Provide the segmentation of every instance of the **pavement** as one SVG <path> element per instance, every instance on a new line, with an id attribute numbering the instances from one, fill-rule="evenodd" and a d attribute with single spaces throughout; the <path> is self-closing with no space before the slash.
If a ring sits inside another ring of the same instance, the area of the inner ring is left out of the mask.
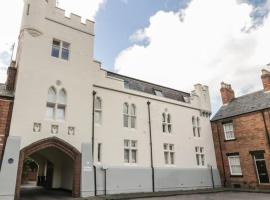
<path id="1" fill-rule="evenodd" d="M 115 195 L 104 197 L 80 198 L 76 199 L 71 197 L 71 192 L 64 191 L 60 190 L 47 190 L 41 187 L 25 187 L 21 189 L 21 200 L 99 200 L 97 199 L 105 200 L 105 199 L 109 200 L 118 199 L 118 200 L 122 199 L 155 200 L 270 200 L 270 193 L 258 193 L 242 191 L 227 191 L 217 190 L 213 192 L 209 191 L 210 190 L 200 192 L 192 191 L 181 193 L 152 193 L 156 197 L 151 197 L 151 193 L 149 193 L 147 198 L 145 194 L 137 195 L 133 194 L 119 195 Z"/>
<path id="2" fill-rule="evenodd" d="M 258 193 L 240 192 L 221 192 L 217 193 L 200 194 L 192 195 L 183 195 L 167 197 L 162 197 L 146 198 L 142 198 L 136 200 L 269 200 L 270 198 L 270 194 L 262 193 Z"/>

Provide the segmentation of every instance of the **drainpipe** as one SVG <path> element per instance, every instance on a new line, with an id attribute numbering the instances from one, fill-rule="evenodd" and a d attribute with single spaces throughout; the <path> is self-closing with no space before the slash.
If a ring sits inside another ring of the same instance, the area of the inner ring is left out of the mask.
<path id="1" fill-rule="evenodd" d="M 261 113 L 263 118 L 265 129 L 266 134 L 265 132 L 267 140 L 267 141 L 270 148 L 270 140 L 269 133 L 266 122 L 264 112 L 264 110 L 261 111 Z M 269 115 L 269 110 L 268 113 Z"/>
<path id="2" fill-rule="evenodd" d="M 147 103 L 148 107 L 148 111 L 149 123 L 149 128 L 150 144 L 150 154 L 151 162 L 152 178 L 152 192 L 155 192 L 155 173 L 153 163 L 153 153 L 152 140 L 152 136 L 151 121 L 151 115 L 150 106 L 151 102 L 149 100 Z"/>
<path id="3" fill-rule="evenodd" d="M 219 146 L 221 157 L 223 172 L 224 178 L 223 185 L 225 188 L 226 184 L 226 178 L 225 167 L 224 163 L 223 154 L 221 143 L 220 134 L 218 123 L 218 121 L 216 125 L 217 130 L 219 145 Z"/>
<path id="4" fill-rule="evenodd" d="M 94 152 L 95 136 L 95 111 L 94 113 L 95 105 L 95 101 L 96 91 L 93 91 L 92 96 L 93 94 L 93 98 L 92 113 L 92 158 L 93 162 L 94 176 L 94 194 L 96 197 L 97 193 L 97 187 L 96 172 L 96 166 L 94 164 Z"/>

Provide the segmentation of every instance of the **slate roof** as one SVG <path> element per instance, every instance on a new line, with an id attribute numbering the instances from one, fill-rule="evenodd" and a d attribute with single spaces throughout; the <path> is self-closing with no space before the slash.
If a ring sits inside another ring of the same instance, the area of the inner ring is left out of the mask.
<path id="1" fill-rule="evenodd" d="M 263 90 L 255 92 L 234 99 L 227 105 L 223 105 L 212 119 L 211 121 L 215 121 L 243 114 L 257 111 L 262 110 L 268 108 L 270 108 L 270 94 L 269 92 L 265 93 Z"/>
<path id="2" fill-rule="evenodd" d="M 6 89 L 6 85 L 1 83 L 0 84 L 0 97 L 6 97 L 13 98 L 14 96 L 14 92 L 12 91 L 10 91 Z"/>
<path id="3" fill-rule="evenodd" d="M 184 97 L 190 98 L 190 94 L 185 92 L 176 90 L 171 88 L 166 87 L 140 80 L 126 76 L 111 72 L 107 71 L 107 76 L 108 76 L 124 80 L 124 82 L 125 88 L 137 91 L 142 92 L 149 94 L 155 95 L 155 90 L 162 92 L 163 96 L 166 98 L 172 99 L 177 101 L 186 102 Z"/>

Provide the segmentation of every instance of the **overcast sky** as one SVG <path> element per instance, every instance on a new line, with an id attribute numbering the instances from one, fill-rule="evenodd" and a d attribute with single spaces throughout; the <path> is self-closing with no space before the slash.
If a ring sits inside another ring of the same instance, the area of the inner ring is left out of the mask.
<path id="1" fill-rule="evenodd" d="M 67 10 L 96 21 L 95 34 L 95 58 L 103 63 L 103 68 L 138 78 L 186 91 L 190 91 L 195 83 L 206 84 L 210 86 L 214 111 L 220 105 L 219 90 L 221 81 L 230 82 L 238 95 L 254 91 L 262 88 L 260 80 L 260 70 L 270 63 L 270 19 L 268 15 L 270 7 L 270 0 L 146 0 L 59 0 L 59 6 Z M 1 3 L 0 10 L 0 24 L 1 28 L 0 35 L 0 82 L 5 82 L 6 68 L 10 61 L 10 48 L 13 42 L 17 42 L 23 3 L 23 0 L 9 0 Z"/>

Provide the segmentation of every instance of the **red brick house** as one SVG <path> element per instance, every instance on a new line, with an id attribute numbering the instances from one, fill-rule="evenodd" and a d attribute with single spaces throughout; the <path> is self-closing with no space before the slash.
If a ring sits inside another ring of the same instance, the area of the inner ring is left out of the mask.
<path id="1" fill-rule="evenodd" d="M 232 88 L 229 84 L 222 83 L 220 89 L 223 105 L 218 111 L 211 121 L 214 142 L 216 154 L 217 162 L 223 185 L 227 187 L 235 187 L 259 189 L 270 189 L 269 177 L 270 173 L 270 89 L 270 72 L 263 69 L 261 77 L 263 85 L 263 90 L 244 95 L 245 96 L 236 97 Z"/>
<path id="2" fill-rule="evenodd" d="M 11 67 L 8 68 L 8 75 L 7 80 L 5 84 L 0 84 L 0 168 L 3 155 L 3 153 L 6 141 L 9 131 L 11 117 L 13 105 L 14 96 L 13 93 L 15 85 L 16 73 L 16 68 L 14 68 L 14 67 L 12 62 Z"/>

